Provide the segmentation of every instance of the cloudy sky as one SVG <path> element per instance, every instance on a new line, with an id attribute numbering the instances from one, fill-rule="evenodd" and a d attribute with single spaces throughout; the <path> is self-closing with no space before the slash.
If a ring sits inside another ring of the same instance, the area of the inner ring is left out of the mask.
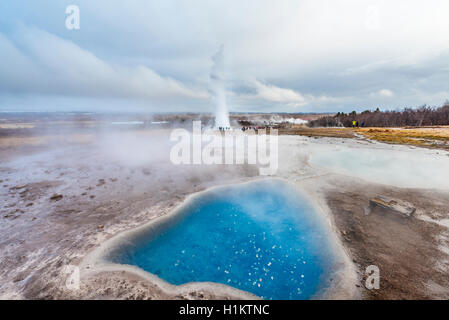
<path id="1" fill-rule="evenodd" d="M 213 111 L 210 95 L 210 73 L 213 55 L 223 44 L 224 50 L 228 107 L 232 111 L 297 112 L 317 112 L 363 110 L 369 108 L 394 109 L 425 104 L 441 105 L 449 96 L 449 0 L 399 0 L 391 1 L 369 0 L 222 0 L 186 0 L 182 1 L 118 0 L 1 0 L 0 5 L 0 111 L 24 110 L 135 111 Z M 76 4 L 80 10 L 80 30 L 66 29 L 66 6 Z"/>

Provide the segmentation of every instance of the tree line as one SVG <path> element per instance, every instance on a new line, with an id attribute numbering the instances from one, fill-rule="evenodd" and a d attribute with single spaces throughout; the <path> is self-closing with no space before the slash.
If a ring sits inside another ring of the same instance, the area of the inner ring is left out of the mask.
<path id="1" fill-rule="evenodd" d="M 365 127 L 392 127 L 415 126 L 424 126 L 449 125 L 449 101 L 447 101 L 442 107 L 432 107 L 424 105 L 418 108 L 405 108 L 401 111 L 380 111 L 378 107 L 375 111 L 367 110 L 360 113 L 354 111 L 350 113 L 339 112 L 333 116 L 325 116 L 309 122 L 309 127 L 352 127 L 355 120 L 358 126 Z"/>

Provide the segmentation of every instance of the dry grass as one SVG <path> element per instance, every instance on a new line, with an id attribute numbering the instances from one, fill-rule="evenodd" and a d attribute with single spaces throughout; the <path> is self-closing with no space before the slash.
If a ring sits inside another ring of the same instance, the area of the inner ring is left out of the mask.
<path id="1" fill-rule="evenodd" d="M 360 134 L 369 139 L 386 143 L 399 144 L 404 144 L 424 147 L 435 148 L 449 149 L 449 126 L 439 126 L 437 127 L 425 127 L 419 128 L 415 127 L 395 128 L 361 128 L 353 129 L 356 133 Z"/>
<path id="2" fill-rule="evenodd" d="M 346 128 L 310 128 L 305 126 L 299 125 L 292 125 L 292 126 L 278 130 L 279 135 L 299 135 L 311 137 L 328 137 L 349 138 L 355 138 L 356 136 L 352 129 Z"/>
<path id="3" fill-rule="evenodd" d="M 88 143 L 93 141 L 92 135 L 86 134 L 73 134 L 64 136 L 58 135 L 48 135 L 36 136 L 20 137 L 8 136 L 4 137 L 0 137 L 0 148 L 12 148 L 26 146 L 44 146 L 58 143 L 62 145 L 69 144 L 81 144 Z"/>
<path id="4" fill-rule="evenodd" d="M 292 125 L 278 130 L 278 135 L 297 135 L 313 137 L 357 138 L 357 134 L 369 139 L 385 143 L 413 145 L 422 147 L 437 148 L 449 150 L 449 126 L 423 127 L 381 128 L 312 128 L 302 125 Z M 95 138 L 89 134 L 70 134 L 66 135 L 41 135 L 19 136 L 0 136 L 0 148 L 16 147 L 21 146 L 41 146 L 53 143 L 87 143 L 92 142 Z M 138 134 L 154 134 L 154 130 L 142 130 Z M 19 129 L 17 126 L 12 128 Z M 13 129 L 9 126 L 8 129 Z"/>
<path id="5" fill-rule="evenodd" d="M 293 125 L 287 128 L 279 129 L 279 135 L 299 135 L 311 137 L 327 137 L 350 138 L 355 138 L 360 135 L 368 139 L 385 143 L 410 145 L 423 147 L 444 149 L 449 150 L 449 126 L 421 127 L 386 128 L 314 128 L 298 125 Z"/>
<path id="6" fill-rule="evenodd" d="M 34 128 L 35 126 L 34 124 L 30 123 L 0 123 L 0 129 L 25 129 Z"/>

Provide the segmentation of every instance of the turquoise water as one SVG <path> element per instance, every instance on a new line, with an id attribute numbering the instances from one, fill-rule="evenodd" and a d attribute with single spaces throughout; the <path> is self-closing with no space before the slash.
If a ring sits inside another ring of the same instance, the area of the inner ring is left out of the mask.
<path id="1" fill-rule="evenodd" d="M 116 259 L 121 263 L 135 265 L 159 277 L 172 284 L 179 285 L 191 282 L 215 282 L 225 284 L 249 292 L 266 299 L 307 299 L 316 294 L 329 278 L 331 268 L 334 261 L 327 236 L 328 230 L 319 219 L 311 206 L 303 195 L 286 183 L 275 180 L 263 181 L 235 186 L 220 188 L 202 195 L 184 208 L 180 218 L 158 234 L 141 237 L 137 242 L 123 250 Z"/>

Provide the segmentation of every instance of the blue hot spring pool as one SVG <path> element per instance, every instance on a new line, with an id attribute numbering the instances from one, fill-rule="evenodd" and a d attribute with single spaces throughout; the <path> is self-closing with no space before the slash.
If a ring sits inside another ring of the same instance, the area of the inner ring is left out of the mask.
<path id="1" fill-rule="evenodd" d="M 329 230 L 304 195 L 287 183 L 280 180 L 263 180 L 255 182 L 214 189 L 198 196 L 182 209 L 174 220 L 149 232 L 122 249 L 114 258 L 115 262 L 137 266 L 156 275 L 171 284 L 179 285 L 191 282 L 214 282 L 228 285 L 251 293 L 266 299 L 308 299 L 318 293 L 327 285 L 335 258 L 329 240 Z"/>

